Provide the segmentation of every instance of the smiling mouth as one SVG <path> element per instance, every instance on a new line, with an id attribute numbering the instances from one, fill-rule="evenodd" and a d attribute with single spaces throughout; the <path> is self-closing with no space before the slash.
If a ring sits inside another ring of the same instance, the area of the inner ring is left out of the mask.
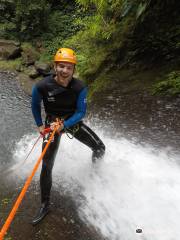
<path id="1" fill-rule="evenodd" d="M 70 75 L 65 75 L 61 73 L 60 72 L 60 76 L 64 78 L 68 78 L 69 76 Z"/>

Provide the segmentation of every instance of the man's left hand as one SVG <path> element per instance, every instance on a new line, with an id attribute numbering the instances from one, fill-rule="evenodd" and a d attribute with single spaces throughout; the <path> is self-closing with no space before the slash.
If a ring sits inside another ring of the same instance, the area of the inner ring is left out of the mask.
<path id="1" fill-rule="evenodd" d="M 62 121 L 57 121 L 59 122 L 55 121 L 57 122 L 52 122 L 50 125 L 51 130 L 53 131 L 55 127 L 59 126 L 58 127 L 57 131 L 58 133 L 62 131 L 64 127 L 64 125 Z"/>

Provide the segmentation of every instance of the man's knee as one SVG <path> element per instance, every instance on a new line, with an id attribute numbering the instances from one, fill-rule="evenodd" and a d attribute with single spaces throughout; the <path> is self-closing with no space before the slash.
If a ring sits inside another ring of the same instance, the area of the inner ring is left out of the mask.
<path id="1" fill-rule="evenodd" d="M 41 175 L 45 176 L 43 175 L 47 176 L 51 175 L 53 166 L 53 163 L 48 163 L 48 164 L 45 162 L 43 162 L 41 171 Z"/>

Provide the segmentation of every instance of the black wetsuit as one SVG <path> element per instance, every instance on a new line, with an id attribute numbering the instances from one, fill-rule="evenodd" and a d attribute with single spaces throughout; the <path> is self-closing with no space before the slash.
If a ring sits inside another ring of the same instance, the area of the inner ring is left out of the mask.
<path id="1" fill-rule="evenodd" d="M 87 126 L 81 120 L 84 115 L 77 111 L 77 109 L 79 106 L 83 108 L 83 102 L 81 106 L 81 104 L 83 93 L 85 87 L 82 82 L 78 80 L 73 78 L 69 85 L 65 88 L 57 84 L 52 76 L 50 76 L 37 83 L 33 89 L 32 98 L 32 109 L 35 120 L 37 125 L 40 126 L 42 125 L 40 110 L 40 103 L 42 99 L 43 101 L 46 114 L 45 127 L 47 127 L 58 117 L 65 120 L 65 128 L 60 135 L 56 133 L 53 140 L 50 144 L 48 149 L 43 159 L 42 169 L 40 177 L 41 195 L 41 199 L 42 203 L 49 202 L 50 198 L 50 194 L 52 183 L 52 171 L 61 136 L 63 135 L 63 132 L 71 133 L 74 137 L 92 149 L 92 160 L 94 163 L 96 159 L 101 158 L 104 154 L 105 150 L 105 146 L 98 136 Z M 46 135 L 43 140 L 43 148 L 44 148 L 50 135 Z"/>

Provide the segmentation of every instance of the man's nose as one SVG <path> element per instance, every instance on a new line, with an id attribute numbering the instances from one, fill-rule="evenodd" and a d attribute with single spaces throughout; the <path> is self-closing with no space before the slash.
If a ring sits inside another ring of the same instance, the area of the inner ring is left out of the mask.
<path id="1" fill-rule="evenodd" d="M 69 72 L 68 71 L 68 70 L 65 66 L 63 69 L 64 74 L 65 73 Z"/>

